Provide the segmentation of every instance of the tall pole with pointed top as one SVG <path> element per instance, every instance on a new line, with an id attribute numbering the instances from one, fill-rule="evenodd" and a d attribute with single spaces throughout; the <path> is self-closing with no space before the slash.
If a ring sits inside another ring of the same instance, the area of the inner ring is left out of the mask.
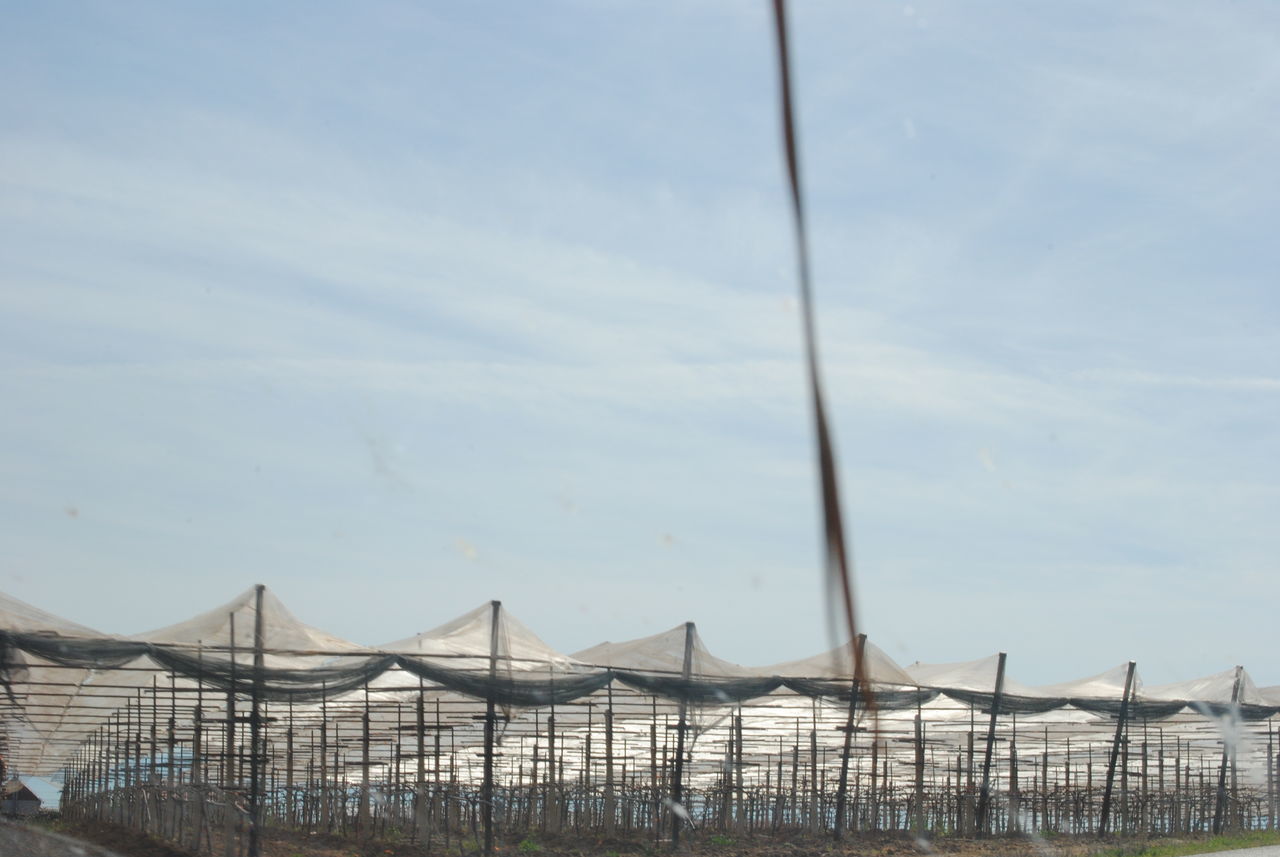
<path id="1" fill-rule="evenodd" d="M 1228 715 L 1229 722 L 1223 728 L 1223 748 L 1217 786 L 1212 830 L 1215 835 L 1223 833 L 1227 793 L 1226 786 L 1226 774 L 1229 760 L 1234 756 L 1235 727 L 1238 714 L 1236 707 L 1238 705 L 1243 667 L 1236 665 L 1231 700 L 1231 709 Z"/>
<path id="2" fill-rule="evenodd" d="M 425 810 L 425 703 L 423 685 L 425 680 L 419 675 L 419 691 L 416 702 L 417 748 L 415 797 L 414 836 L 420 835 Z M 438 750 L 439 730 L 436 730 L 437 749 L 433 762 L 438 778 L 439 764 L 439 754 Z"/>
<path id="3" fill-rule="evenodd" d="M 612 682 L 607 686 L 608 706 L 605 713 L 605 753 L 606 757 L 605 778 L 604 813 L 605 813 L 604 828 L 606 835 L 614 835 L 616 808 L 614 773 L 613 726 L 613 703 Z"/>
<path id="4" fill-rule="evenodd" d="M 225 790 L 231 788 L 234 781 L 235 764 L 234 750 L 236 739 L 236 697 L 235 688 L 237 676 L 236 653 L 235 616 L 234 611 L 229 614 L 229 656 L 230 686 L 227 691 L 223 777 L 222 785 Z"/>
<path id="5" fill-rule="evenodd" d="M 833 833 L 834 839 L 841 840 L 844 829 L 844 819 L 847 802 L 848 772 L 853 743 L 853 737 L 856 726 L 856 713 L 857 699 L 860 692 L 859 679 L 855 676 L 852 680 L 847 719 L 845 727 L 837 792 Z M 865 657 L 864 651 L 866 634 L 859 634 L 856 640 L 855 659 L 861 659 Z"/>
<path id="6" fill-rule="evenodd" d="M 264 657 L 265 637 L 263 613 L 264 585 L 258 584 L 255 588 L 255 609 L 252 690 L 250 720 L 250 759 L 249 830 L 248 857 L 259 857 L 259 828 L 261 823 L 262 759 L 262 742 L 260 705 L 264 687 Z"/>
<path id="7" fill-rule="evenodd" d="M 1128 665 L 1123 695 L 1110 755 L 1099 824 L 1098 836 L 1105 835 L 1109 819 L 1115 771 L 1128 714 L 1128 710 L 1131 698 L 1136 662 L 1130 661 Z"/>
<path id="8" fill-rule="evenodd" d="M 675 762 L 673 768 L 671 790 L 672 812 L 672 844 L 673 850 L 678 844 L 682 821 L 681 813 L 685 812 L 682 803 L 683 798 L 682 789 L 684 752 L 688 702 L 687 697 L 692 671 L 692 659 L 696 629 L 694 622 L 686 622 L 685 627 L 685 640 L 681 675 L 682 681 L 679 705 Z"/>
<path id="9" fill-rule="evenodd" d="M 484 831 L 484 854 L 493 853 L 493 771 L 495 724 L 496 716 L 494 694 L 496 689 L 497 669 L 497 660 L 499 652 L 499 627 L 501 602 L 494 599 L 491 603 L 491 621 L 489 667 L 489 688 L 486 697 L 486 711 L 484 725 L 484 762 L 481 800 Z"/>
<path id="10" fill-rule="evenodd" d="M 990 716 L 983 765 L 982 778 L 976 814 L 977 836 L 985 836 L 987 819 L 990 803 L 990 771 L 998 716 L 1002 701 L 1007 653 L 1000 652 L 998 656 L 997 673 Z"/>

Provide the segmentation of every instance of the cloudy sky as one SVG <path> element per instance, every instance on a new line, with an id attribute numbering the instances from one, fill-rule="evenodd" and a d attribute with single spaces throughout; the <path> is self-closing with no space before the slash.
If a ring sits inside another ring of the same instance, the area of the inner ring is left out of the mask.
<path id="1" fill-rule="evenodd" d="M 495 597 L 562 651 L 659 632 L 691 618 L 720 657 L 760 665 L 809 655 L 827 647 L 811 446 L 777 119 L 770 21 L 764 0 L 608 3 L 77 3 L 9 5 L 0 47 L 0 591 L 106 632 L 131 633 L 173 623 L 265 582 L 304 620 L 364 644 L 404 638 Z M 902 663 L 969 660 L 1005 649 L 1013 677 L 1036 684 L 1081 677 L 1133 658 L 1150 684 L 1246 665 L 1259 684 L 1278 684 L 1276 604 L 1280 603 L 1280 292 L 1280 7 L 1267 2 L 925 3 L 799 2 L 791 12 L 805 174 L 810 199 L 821 339 L 857 560 L 861 618 L 871 638 Z"/>

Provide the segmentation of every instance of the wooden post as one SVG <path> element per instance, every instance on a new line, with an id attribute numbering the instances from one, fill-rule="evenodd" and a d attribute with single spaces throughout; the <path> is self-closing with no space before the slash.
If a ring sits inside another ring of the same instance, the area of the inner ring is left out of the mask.
<path id="1" fill-rule="evenodd" d="M 1098 829 L 1098 836 L 1104 836 L 1107 832 L 1113 788 L 1115 771 L 1126 723 L 1136 665 L 1136 661 L 1129 661 L 1123 694 L 1110 754 Z"/>
<path id="2" fill-rule="evenodd" d="M 580 743 L 581 756 L 579 782 L 579 797 L 577 803 L 577 808 L 574 814 L 574 832 L 579 834 L 584 810 L 593 803 L 588 796 L 588 790 L 592 784 L 591 767 L 593 731 L 593 702 L 587 701 L 587 727 L 584 741 Z"/>
<path id="3" fill-rule="evenodd" d="M 394 739 L 390 743 L 390 748 L 394 758 L 392 788 L 395 804 L 395 816 L 398 825 L 401 821 L 404 813 L 404 800 L 402 774 L 402 740 L 404 729 L 402 718 L 402 703 L 396 702 L 396 730 Z"/>
<path id="4" fill-rule="evenodd" d="M 727 831 L 731 814 L 731 789 L 732 769 L 734 754 L 734 731 L 731 724 L 728 730 L 724 746 L 724 756 L 721 764 L 720 797 L 719 815 L 717 821 L 717 827 L 722 831 Z"/>
<path id="5" fill-rule="evenodd" d="M 997 720 L 1002 699 L 1006 659 L 1006 653 L 1000 652 L 998 659 L 997 674 L 988 729 L 976 818 L 976 835 L 980 837 L 986 835 L 990 798 L 990 772 Z"/>
<path id="6" fill-rule="evenodd" d="M 197 690 L 196 705 L 193 716 L 193 730 L 191 772 L 190 777 L 192 786 L 198 787 L 204 784 L 205 770 L 203 760 L 203 650 L 202 641 L 197 642 Z M 205 823 L 205 800 L 201 789 L 195 790 L 194 810 L 190 821 L 191 831 L 191 850 L 198 852 Z"/>
<path id="7" fill-rule="evenodd" d="M 925 829 L 925 813 L 924 770 L 925 764 L 923 723 L 919 705 L 919 697 L 917 697 L 917 712 L 914 719 L 914 731 L 915 767 L 913 827 L 917 836 L 923 836 Z"/>
<path id="8" fill-rule="evenodd" d="M 340 718 L 335 717 L 333 733 L 333 743 L 332 766 L 333 787 L 331 796 L 333 807 L 337 814 L 336 826 L 344 835 L 347 831 L 348 823 L 346 800 L 347 765 L 342 755 L 343 745 L 340 729 L 341 723 Z"/>
<path id="9" fill-rule="evenodd" d="M 1148 751 L 1148 737 L 1147 733 L 1148 721 L 1144 716 L 1142 731 L 1143 739 L 1140 746 L 1141 752 L 1140 785 L 1140 802 L 1141 806 L 1138 819 L 1139 828 L 1141 833 L 1149 833 L 1149 818 L 1150 814 L 1149 801 L 1149 774 Z"/>
<path id="10" fill-rule="evenodd" d="M 294 770 L 295 759 L 294 746 L 294 730 L 293 699 L 291 694 L 288 700 L 288 726 L 286 734 L 286 816 L 290 827 L 297 823 L 295 819 Z"/>
<path id="11" fill-rule="evenodd" d="M 327 689 L 326 682 L 322 683 L 320 730 L 320 759 L 319 763 L 320 785 L 320 814 L 321 826 L 326 834 L 330 832 L 331 824 L 330 804 L 328 792 L 328 735 L 327 704 Z"/>
<path id="12" fill-rule="evenodd" d="M 976 835 L 976 785 L 974 777 L 975 773 L 975 726 L 974 709 L 970 705 L 970 728 L 967 735 L 966 760 L 966 775 L 965 796 L 962 803 L 963 811 L 962 815 L 963 821 L 959 828 L 963 836 L 971 836 Z"/>
<path id="13" fill-rule="evenodd" d="M 225 712 L 223 759 L 224 758 L 222 788 L 227 789 L 239 784 L 235 782 L 235 758 L 234 749 L 236 745 L 236 701 L 234 688 L 237 680 L 235 625 L 235 616 L 233 611 L 229 616 L 229 631 L 230 687 L 227 693 Z"/>
<path id="14" fill-rule="evenodd" d="M 425 707 L 423 684 L 423 678 L 419 675 L 419 692 L 416 703 L 416 718 L 417 750 L 413 834 L 415 838 L 421 835 L 421 829 L 424 825 L 425 791 Z M 439 758 L 437 753 L 434 764 L 438 773 Z M 436 732 L 437 742 L 439 735 L 438 728 Z"/>
<path id="15" fill-rule="evenodd" d="M 261 801 L 262 797 L 261 764 L 263 754 L 260 705 L 264 687 L 264 629 L 263 608 L 264 586 L 258 583 L 255 588 L 255 607 L 252 690 L 250 720 L 250 773 L 248 857 L 260 857 L 259 830 L 261 822 Z"/>
<path id="16" fill-rule="evenodd" d="M 1223 733 L 1223 748 L 1219 771 L 1212 828 L 1214 835 L 1220 835 L 1223 831 L 1227 795 L 1226 786 L 1226 774 L 1229 760 L 1234 752 L 1234 735 Z M 1237 721 L 1238 713 L 1235 708 L 1238 703 L 1243 668 L 1236 665 L 1231 701 L 1232 709 L 1229 715 L 1233 728 Z M 1227 731 L 1233 732 L 1234 728 Z"/>
<path id="17" fill-rule="evenodd" d="M 818 789 L 818 762 L 816 716 L 816 699 L 815 701 L 815 716 L 809 735 L 809 779 L 807 825 L 810 829 L 816 832 L 820 824 L 818 809 L 819 794 Z"/>
<path id="18" fill-rule="evenodd" d="M 605 759 L 604 831 L 606 835 L 611 836 L 615 833 L 615 819 L 616 809 L 614 787 L 613 714 L 612 679 L 607 689 L 608 699 L 608 706 L 605 713 Z"/>
<path id="19" fill-rule="evenodd" d="M 653 800 L 653 808 L 652 826 L 654 833 L 655 845 L 660 838 L 661 822 L 657 744 L 656 738 L 657 730 L 656 695 L 652 699 L 652 711 L 650 723 L 650 788 Z"/>
<path id="20" fill-rule="evenodd" d="M 848 771 L 853 745 L 854 732 L 856 728 L 856 719 L 857 699 L 860 689 L 856 673 L 851 682 L 851 689 L 843 740 L 843 744 L 836 799 L 836 807 L 833 831 L 833 838 L 838 841 L 843 835 L 848 786 Z M 855 674 L 857 661 L 861 656 L 861 652 L 865 644 L 866 634 L 859 634 L 855 644 L 859 650 L 855 655 Z"/>
<path id="21" fill-rule="evenodd" d="M 495 723 L 496 716 L 494 696 L 497 674 L 497 661 L 499 645 L 499 629 L 501 602 L 494 599 L 491 603 L 491 615 L 489 673 L 490 685 L 486 700 L 486 709 L 484 725 L 484 765 L 481 797 L 484 834 L 484 854 L 492 854 L 494 841 L 493 820 L 493 774 Z"/>
<path id="22" fill-rule="evenodd" d="M 1049 830 L 1049 816 L 1050 812 L 1049 803 L 1049 733 L 1047 724 L 1044 729 L 1044 746 L 1041 763 L 1041 793 L 1040 830 L 1045 831 Z"/>
<path id="23" fill-rule="evenodd" d="M 873 734 L 871 745 L 871 759 L 869 781 L 869 825 L 872 830 L 879 830 L 879 793 L 877 789 L 878 777 L 879 753 L 880 743 Z"/>
<path id="24" fill-rule="evenodd" d="M 436 807 L 438 801 L 440 805 L 440 815 L 447 820 L 446 805 L 441 797 L 442 783 L 441 776 L 442 742 L 441 703 L 438 695 L 435 700 L 435 727 L 433 739 L 433 797 L 431 803 L 431 815 L 433 822 L 436 815 Z M 454 741 L 452 727 L 450 727 L 451 749 Z M 451 754 L 450 760 L 452 776 L 453 758 Z"/>
<path id="25" fill-rule="evenodd" d="M 158 749 L 158 676 L 153 673 L 152 677 L 151 700 L 151 719 L 149 733 L 148 783 L 156 784 L 158 779 L 156 769 Z"/>
<path id="26" fill-rule="evenodd" d="M 773 816 L 771 827 L 775 833 L 779 830 L 782 823 L 785 810 L 784 769 L 784 759 L 785 751 L 783 737 L 778 738 L 778 753 L 776 771 L 776 782 L 777 792 L 774 803 Z"/>
<path id="27" fill-rule="evenodd" d="M 558 757 L 557 746 L 555 707 L 554 703 L 550 706 L 547 720 L 548 742 L 545 763 L 545 776 L 544 821 L 548 830 L 553 833 L 560 833 L 560 806 L 557 776 L 557 761 Z"/>
<path id="28" fill-rule="evenodd" d="M 1157 727 L 1158 731 L 1157 786 L 1157 790 L 1158 798 L 1162 807 L 1167 805 L 1165 790 L 1165 752 L 1163 734 L 1163 727 Z M 1171 832 L 1170 826 L 1164 826 L 1162 832 Z"/>
<path id="29" fill-rule="evenodd" d="M 735 737 L 734 746 L 734 755 L 735 791 L 736 813 L 735 828 L 740 832 L 746 827 L 747 815 L 744 798 L 743 734 L 743 719 L 741 709 L 741 704 L 739 704 L 734 726 Z"/>
<path id="30" fill-rule="evenodd" d="M 1009 792 L 1007 809 L 1006 830 L 1011 835 L 1018 832 L 1020 808 L 1020 795 L 1017 753 L 1017 715 L 1015 710 L 1012 719 L 1012 726 L 1009 743 Z"/>
<path id="31" fill-rule="evenodd" d="M 197 647 L 197 690 L 196 705 L 193 715 L 193 736 L 190 780 L 193 785 L 198 785 L 202 783 L 204 778 L 202 757 L 203 753 L 203 650 L 202 641 L 199 641 Z"/>
<path id="32" fill-rule="evenodd" d="M 142 708 L 142 691 L 140 687 L 136 694 L 137 716 L 134 737 L 134 758 L 133 762 L 134 778 L 133 783 L 135 787 L 142 786 L 143 782 L 141 773 L 142 767 L 142 719 L 143 715 Z M 139 829 L 146 833 L 145 806 L 135 805 L 133 810 Z"/>
<path id="33" fill-rule="evenodd" d="M 678 846 L 682 820 L 680 813 L 684 812 L 682 788 L 685 736 L 687 725 L 687 712 L 688 704 L 686 695 L 691 676 L 695 626 L 693 622 L 687 622 L 685 626 L 685 643 L 681 675 L 683 682 L 680 696 L 676 751 L 671 783 L 672 821 L 672 846 L 673 850 Z"/>
<path id="34" fill-rule="evenodd" d="M 176 740 L 176 674 L 170 671 L 170 709 L 167 727 L 166 778 L 167 782 L 171 787 L 177 780 L 177 776 L 175 756 Z"/>
<path id="35" fill-rule="evenodd" d="M 371 723 L 369 690 L 366 682 L 364 697 L 364 703 L 361 721 L 361 781 L 357 807 L 356 828 L 361 839 L 366 841 L 372 838 L 373 833 L 371 821 L 370 802 L 370 772 L 371 766 L 370 743 L 370 729 Z"/>
<path id="36" fill-rule="evenodd" d="M 1275 830 L 1277 818 L 1276 793 L 1276 777 L 1274 739 L 1274 731 L 1270 722 L 1268 722 L 1267 774 L 1268 800 L 1268 829 Z"/>
<path id="37" fill-rule="evenodd" d="M 1120 750 L 1119 777 L 1120 787 L 1120 819 L 1119 830 L 1123 833 L 1129 832 L 1131 827 L 1130 822 L 1129 784 L 1130 762 L 1129 756 L 1130 750 L 1130 741 L 1128 737 L 1127 725 L 1121 741 Z"/>

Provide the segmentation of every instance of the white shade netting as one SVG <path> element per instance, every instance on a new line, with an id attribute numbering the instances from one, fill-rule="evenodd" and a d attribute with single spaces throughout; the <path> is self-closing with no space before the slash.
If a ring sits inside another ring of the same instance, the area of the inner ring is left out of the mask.
<path id="1" fill-rule="evenodd" d="M 259 701 L 274 765 L 283 765 L 283 746 L 317 770 L 322 755 L 326 779 L 475 781 L 488 703 L 497 709 L 495 771 L 513 783 L 547 778 L 552 758 L 589 779 L 612 765 L 615 776 L 659 782 L 670 764 L 682 706 L 689 721 L 688 782 L 709 787 L 722 777 L 726 756 L 774 780 L 789 764 L 821 769 L 840 757 L 850 716 L 857 725 L 849 745 L 891 767 L 913 765 L 916 741 L 926 742 L 930 769 L 945 770 L 982 738 L 995 700 L 998 655 L 962 663 L 898 665 L 873 643 L 864 643 L 864 666 L 877 703 L 867 707 L 855 696 L 849 646 L 769 666 L 744 666 L 712 653 L 690 622 L 638 640 L 602 643 L 569 656 L 556 650 L 496 603 L 484 604 L 426 632 L 364 647 L 299 620 L 268 590 L 253 589 L 181 623 L 127 637 L 106 635 L 0 595 L 7 680 L 5 739 L 10 765 L 32 773 L 56 774 L 89 742 L 97 748 L 121 740 L 134 756 L 153 757 L 150 770 L 189 767 L 198 751 L 209 774 L 233 780 L 232 762 L 243 753 L 245 711 L 253 697 Z M 998 705 L 999 732 L 1058 766 L 1102 765 L 1123 702 L 1127 663 L 1085 678 L 1034 688 L 1005 675 Z M 1233 669 L 1201 679 L 1148 688 L 1135 674 L 1126 715 L 1185 761 L 1194 754 L 1211 762 L 1224 715 L 1260 723 L 1280 709 L 1276 688 L 1257 689 L 1245 671 Z M 851 760 L 851 777 L 870 777 L 870 757 Z M 293 780 L 307 779 L 303 762 L 286 765 Z M 604 757 L 602 730 L 607 720 L 610 749 Z"/>

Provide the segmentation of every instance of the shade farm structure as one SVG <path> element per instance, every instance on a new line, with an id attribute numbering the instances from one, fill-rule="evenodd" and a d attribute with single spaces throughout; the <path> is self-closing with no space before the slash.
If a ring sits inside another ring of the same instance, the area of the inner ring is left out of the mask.
<path id="1" fill-rule="evenodd" d="M 1168 833 L 1276 826 L 1278 689 L 1258 689 L 1241 666 L 1194 681 L 1147 687 L 1131 662 L 1089 678 L 1032 688 L 1010 677 L 1004 653 L 968 663 L 901 666 L 863 638 L 867 688 L 853 682 L 850 647 L 783 664 L 747 668 L 712 655 L 691 622 L 642 640 L 600 644 L 571 656 L 558 653 L 493 601 L 432 630 L 377 646 L 361 646 L 300 622 L 261 585 L 212 610 L 167 628 L 128 637 L 108 636 L 0 595 L 0 638 L 5 686 L 0 737 L 9 776 L 39 775 L 63 782 L 62 812 L 134 827 L 201 853 L 258 853 L 260 836 L 279 830 L 412 839 L 449 846 L 463 839 L 490 850 L 499 839 L 577 834 L 671 842 L 710 831 L 755 836 L 911 830 L 925 835 L 1100 831 Z"/>

